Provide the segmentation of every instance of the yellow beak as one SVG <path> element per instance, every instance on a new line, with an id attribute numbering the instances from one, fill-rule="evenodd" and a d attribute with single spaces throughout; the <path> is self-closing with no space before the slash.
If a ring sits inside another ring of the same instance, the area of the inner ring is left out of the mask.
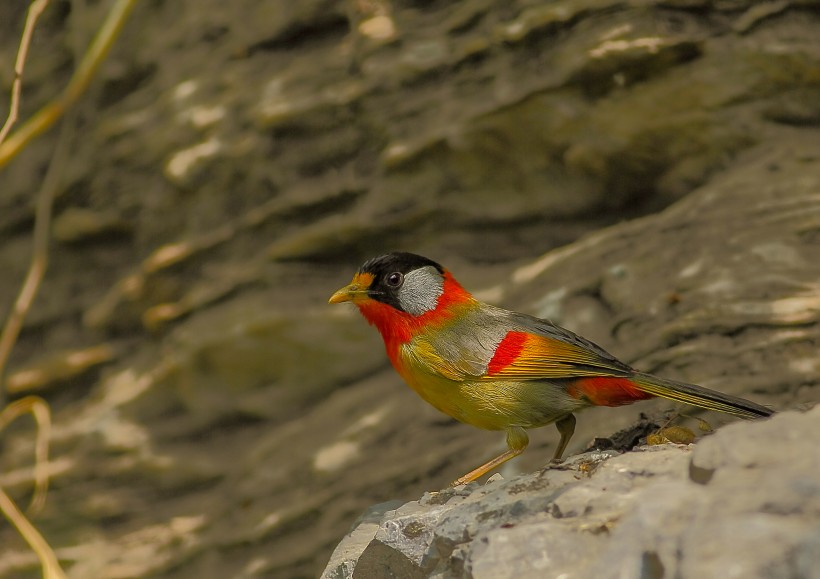
<path id="1" fill-rule="evenodd" d="M 330 298 L 328 303 L 333 304 L 345 302 L 361 302 L 370 299 L 367 292 L 373 280 L 372 274 L 362 273 L 355 276 L 350 284 L 336 291 Z"/>

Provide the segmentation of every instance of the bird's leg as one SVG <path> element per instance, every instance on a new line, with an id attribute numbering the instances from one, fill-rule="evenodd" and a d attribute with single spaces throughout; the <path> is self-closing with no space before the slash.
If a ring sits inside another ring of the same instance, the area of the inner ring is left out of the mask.
<path id="1" fill-rule="evenodd" d="M 506 442 L 507 440 L 508 450 L 493 459 L 471 471 L 453 482 L 450 486 L 454 487 L 474 481 L 483 475 L 522 453 L 528 445 L 529 441 L 528 435 L 524 429 L 520 427 L 510 427 L 507 430 Z"/>
<path id="2" fill-rule="evenodd" d="M 569 414 L 554 422 L 561 436 L 557 447 L 551 462 L 560 462 L 563 454 L 570 440 L 574 433 L 576 424 L 576 420 L 573 414 Z"/>

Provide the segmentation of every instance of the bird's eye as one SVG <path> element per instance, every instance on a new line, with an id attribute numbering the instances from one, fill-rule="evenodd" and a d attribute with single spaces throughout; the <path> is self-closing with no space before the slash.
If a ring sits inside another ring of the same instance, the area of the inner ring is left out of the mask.
<path id="1" fill-rule="evenodd" d="M 393 272 L 387 276 L 385 281 L 388 286 L 395 287 L 399 287 L 403 282 L 403 275 L 399 272 Z"/>

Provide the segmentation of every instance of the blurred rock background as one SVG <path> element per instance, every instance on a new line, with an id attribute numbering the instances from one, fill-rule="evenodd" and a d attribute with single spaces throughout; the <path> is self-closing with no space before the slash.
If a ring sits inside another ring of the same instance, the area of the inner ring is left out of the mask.
<path id="1" fill-rule="evenodd" d="M 737 0 L 398 1 L 334 1 L 140 2 L 77 110 L 55 208 L 50 269 L 13 356 L 7 387 L 12 397 L 37 391 L 51 403 L 55 414 L 49 502 L 36 522 L 74 577 L 317 577 L 335 545 L 365 506 L 392 499 L 409 500 L 447 484 L 498 450 L 503 437 L 456 424 L 419 401 L 388 368 L 378 336 L 349 309 L 326 307 L 326 300 L 366 258 L 400 247 L 440 260 L 485 300 L 550 318 L 586 335 L 637 367 L 753 398 L 776 408 L 798 408 L 818 399 L 820 285 L 820 3 L 810 0 L 760 2 Z M 22 118 L 27 118 L 62 90 L 110 3 L 55 1 L 36 31 L 24 82 Z M 55 129 L 34 142 L 0 171 L 0 312 L 7 313 L 29 261 L 35 196 L 58 137 Z M 19 422 L 3 435 L 0 484 L 22 501 L 30 494 L 31 428 Z M 649 403 L 582 414 L 571 452 L 669 404 Z M 0 111 L 5 111 L 25 4 L 0 4 Z M 34 557 L 8 525 L 0 527 L 0 577 L 38 576 Z M 534 433 L 531 449 L 509 469 L 529 470 L 543 464 L 557 438 L 551 427 Z"/>

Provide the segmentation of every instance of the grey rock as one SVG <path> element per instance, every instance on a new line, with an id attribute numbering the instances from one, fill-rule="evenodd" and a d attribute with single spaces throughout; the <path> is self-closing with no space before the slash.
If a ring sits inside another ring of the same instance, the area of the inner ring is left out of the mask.
<path id="1" fill-rule="evenodd" d="M 322 577 L 469 577 L 477 579 L 563 577 L 584 578 L 723 578 L 819 577 L 820 573 L 820 454 L 816 442 L 820 436 L 820 411 L 820 406 L 806 413 L 786 412 L 765 421 L 736 423 L 694 445 L 658 445 L 621 455 L 611 452 L 581 454 L 561 466 L 507 480 L 491 481 L 481 487 L 476 484 L 423 497 L 384 514 L 377 525 L 371 520 L 358 526 L 340 545 Z M 691 470 L 712 472 L 710 480 L 692 480 Z M 372 539 L 365 545 L 361 539 L 364 533 Z M 342 567 L 348 575 L 336 573 Z"/>

